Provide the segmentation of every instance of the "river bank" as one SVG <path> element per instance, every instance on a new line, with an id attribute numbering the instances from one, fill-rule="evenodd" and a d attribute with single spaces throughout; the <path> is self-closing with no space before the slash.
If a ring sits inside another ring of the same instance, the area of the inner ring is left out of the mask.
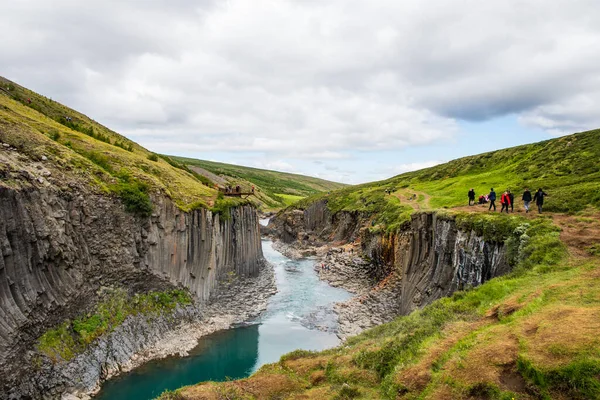
<path id="1" fill-rule="evenodd" d="M 99 393 L 96 399 L 109 399 L 101 393 L 101 387 L 104 382 L 131 371 L 152 360 L 173 356 L 186 357 L 197 345 L 199 339 L 218 331 L 225 330 L 259 316 L 267 307 L 269 298 L 276 293 L 273 266 L 265 262 L 256 278 L 242 278 L 232 275 L 229 280 L 220 283 L 217 293 L 208 303 L 201 303 L 179 308 L 172 313 L 150 320 L 142 316 L 131 317 L 109 335 L 98 342 L 95 346 L 60 368 L 62 377 L 68 376 L 75 389 L 63 393 L 61 399 L 88 399 Z M 52 371 L 48 371 L 47 376 L 52 376 Z"/>
<path id="2" fill-rule="evenodd" d="M 399 315 L 400 311 L 398 306 L 401 293 L 400 287 L 397 283 L 399 278 L 393 273 L 381 281 L 376 280 L 375 266 L 360 254 L 360 249 L 352 245 L 337 246 L 329 245 L 315 246 L 299 245 L 298 243 L 288 244 L 278 241 L 273 244 L 278 251 L 291 258 L 299 259 L 309 255 L 314 257 L 314 268 L 320 279 L 334 287 L 342 288 L 354 294 L 353 298 L 334 304 L 334 311 L 337 315 L 338 323 L 337 336 L 343 340 L 361 333 L 365 330 L 390 321 Z"/>

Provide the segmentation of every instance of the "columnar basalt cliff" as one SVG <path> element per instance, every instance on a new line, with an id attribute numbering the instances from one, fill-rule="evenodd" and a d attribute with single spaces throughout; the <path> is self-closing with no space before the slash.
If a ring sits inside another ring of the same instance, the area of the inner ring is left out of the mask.
<path id="1" fill-rule="evenodd" d="M 342 244 L 351 242 L 360 243 L 362 256 L 370 261 L 369 272 L 375 280 L 381 282 L 369 294 L 351 300 L 337 308 L 340 318 L 340 336 L 345 337 L 356 334 L 367 328 L 390 320 L 399 315 L 405 315 L 455 291 L 480 285 L 490 279 L 510 272 L 511 268 L 507 260 L 504 243 L 497 241 L 488 241 L 473 231 L 459 229 L 453 217 L 433 212 L 417 212 L 397 232 L 370 231 L 370 217 L 359 213 L 342 211 L 332 215 L 327 208 L 326 201 L 322 200 L 311 205 L 304 210 L 286 210 L 274 218 L 269 226 L 270 232 L 284 242 L 300 249 L 332 242 Z"/>
<path id="2" fill-rule="evenodd" d="M 13 392 L 15 387 L 33 378 L 32 365 L 28 364 L 37 339 L 48 329 L 87 310 L 94 304 L 99 289 L 106 287 L 124 287 L 131 293 L 168 289 L 176 286 L 188 288 L 201 305 L 219 292 L 220 282 L 226 277 L 252 278 L 258 275 L 264 262 L 261 248 L 258 215 L 251 206 L 242 206 L 231 209 L 228 219 L 202 208 L 188 213 L 180 211 L 170 199 L 157 193 L 153 196 L 154 212 L 150 218 L 140 218 L 126 212 L 118 199 L 92 192 L 84 185 L 72 182 L 68 188 L 44 185 L 26 176 L 20 189 L 0 186 L 0 390 L 0 398 L 40 397 L 42 393 Z M 159 321 L 157 330 L 149 335 L 148 343 L 177 325 L 172 321 Z M 173 314 L 187 321 L 199 318 L 202 307 L 180 311 Z M 135 345 L 138 351 L 144 347 L 144 341 Z"/>
<path id="3" fill-rule="evenodd" d="M 367 255 L 381 264 L 389 267 L 397 274 L 401 287 L 399 313 L 405 315 L 442 297 L 451 295 L 455 291 L 478 286 L 493 278 L 510 272 L 510 267 L 507 261 L 503 243 L 487 241 L 473 231 L 460 231 L 453 218 L 445 216 L 441 217 L 434 212 L 413 214 L 410 222 L 395 234 L 379 235 L 370 235 L 372 240 L 364 240 L 363 249 Z"/>

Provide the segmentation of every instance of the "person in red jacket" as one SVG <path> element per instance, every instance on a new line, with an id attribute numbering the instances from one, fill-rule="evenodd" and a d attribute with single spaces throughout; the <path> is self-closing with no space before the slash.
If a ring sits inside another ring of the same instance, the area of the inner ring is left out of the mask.
<path id="1" fill-rule="evenodd" d="M 502 195 L 501 197 L 501 201 L 502 207 L 501 212 L 503 212 L 506 208 L 506 213 L 509 213 L 509 208 L 511 204 L 511 201 L 510 196 L 506 190 Z"/>

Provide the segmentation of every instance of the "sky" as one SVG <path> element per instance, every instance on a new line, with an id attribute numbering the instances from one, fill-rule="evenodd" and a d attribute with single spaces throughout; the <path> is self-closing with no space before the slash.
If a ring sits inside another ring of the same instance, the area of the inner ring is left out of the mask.
<path id="1" fill-rule="evenodd" d="M 299 173 L 346 183 L 358 183 L 377 180 L 465 156 L 600 127 L 600 8 L 595 0 L 511 0 L 497 1 L 463 0 L 170 0 L 119 1 L 115 0 L 2 0 L 0 75 L 84 113 L 155 152 Z"/>

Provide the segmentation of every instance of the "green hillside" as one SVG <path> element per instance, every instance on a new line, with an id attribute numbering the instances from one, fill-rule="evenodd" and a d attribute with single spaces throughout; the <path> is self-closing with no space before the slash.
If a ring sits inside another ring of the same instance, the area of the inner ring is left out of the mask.
<path id="1" fill-rule="evenodd" d="M 341 188 L 347 185 L 297 174 L 273 171 L 216 162 L 172 156 L 169 157 L 197 172 L 211 178 L 211 173 L 223 179 L 221 185 L 229 184 L 233 186 L 240 185 L 244 191 L 249 191 L 253 185 L 256 189 L 256 199 L 262 208 L 271 209 L 281 208 L 290 205 L 303 198 L 317 193 L 326 192 Z"/>
<path id="2" fill-rule="evenodd" d="M 489 193 L 492 186 L 499 195 L 506 189 L 513 191 L 520 205 L 520 195 L 525 187 L 529 187 L 532 192 L 541 187 L 549 194 L 545 204 L 546 211 L 565 212 L 583 211 L 587 206 L 600 207 L 600 130 L 594 130 L 545 141 L 463 158 L 429 168 L 396 176 L 387 180 L 350 187 L 325 195 L 314 196 L 299 203 L 297 207 L 305 207 L 312 202 L 326 197 L 331 212 L 343 210 L 364 212 L 377 215 L 377 223 L 391 231 L 405 220 L 415 209 L 419 210 L 460 207 L 468 204 L 467 193 L 470 188 L 474 188 L 477 195 Z M 386 190 L 391 191 L 391 195 L 386 195 Z"/>
<path id="3" fill-rule="evenodd" d="M 215 187 L 217 183 L 188 167 L 193 161 L 184 164 L 166 156 L 155 154 L 86 116 L 44 96 L 38 94 L 0 76 L 0 141 L 17 149 L 21 154 L 29 157 L 23 167 L 31 166 L 31 161 L 40 161 L 44 156 L 46 168 L 57 172 L 46 180 L 67 189 L 69 183 L 76 182 L 84 183 L 96 191 L 120 197 L 130 211 L 145 215 L 151 212 L 151 195 L 160 192 L 169 197 L 184 211 L 199 207 L 210 208 L 219 213 L 234 205 L 251 201 L 232 198 L 223 198 Z M 251 169 L 223 164 L 223 168 L 235 175 L 226 178 L 234 182 L 239 178 L 247 179 L 247 185 L 255 184 L 264 194 L 258 194 L 256 204 L 273 209 L 283 207 L 298 199 L 317 192 L 341 187 L 341 185 L 298 175 Z M 9 160 L 0 164 L 1 185 L 17 187 L 24 185 L 23 180 L 19 179 L 17 171 L 11 171 L 11 165 L 19 160 Z"/>

